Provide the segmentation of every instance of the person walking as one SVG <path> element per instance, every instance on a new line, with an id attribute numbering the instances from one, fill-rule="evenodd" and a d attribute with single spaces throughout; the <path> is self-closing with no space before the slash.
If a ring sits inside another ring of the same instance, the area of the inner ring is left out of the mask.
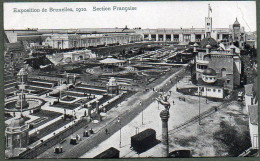
<path id="1" fill-rule="evenodd" d="M 107 136 L 108 134 L 108 129 L 106 127 L 105 132 Z"/>

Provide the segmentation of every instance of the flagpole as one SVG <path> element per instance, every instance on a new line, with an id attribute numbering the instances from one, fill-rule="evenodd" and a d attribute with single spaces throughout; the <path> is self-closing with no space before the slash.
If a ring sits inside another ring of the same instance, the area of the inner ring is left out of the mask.
<path id="1" fill-rule="evenodd" d="M 208 19 L 210 16 L 210 4 L 208 4 Z"/>

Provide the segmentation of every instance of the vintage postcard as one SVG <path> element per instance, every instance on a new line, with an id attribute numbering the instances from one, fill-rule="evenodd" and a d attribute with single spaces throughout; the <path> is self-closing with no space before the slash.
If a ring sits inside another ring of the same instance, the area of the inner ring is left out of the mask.
<path id="1" fill-rule="evenodd" d="M 66 158 L 166 158 L 217 157 L 255 157 L 259 155 L 258 132 L 257 68 L 256 15 L 256 1 L 147 1 L 143 2 L 9 2 L 3 3 L 4 23 L 4 69 L 5 159 Z"/>

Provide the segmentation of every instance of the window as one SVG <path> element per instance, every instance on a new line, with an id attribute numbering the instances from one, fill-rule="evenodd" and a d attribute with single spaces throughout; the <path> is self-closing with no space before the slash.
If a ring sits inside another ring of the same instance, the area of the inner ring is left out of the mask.
<path id="1" fill-rule="evenodd" d="M 219 88 L 218 92 L 221 93 L 221 90 Z"/>
<path id="2" fill-rule="evenodd" d="M 227 84 L 231 83 L 230 82 L 230 80 L 227 80 Z"/>
<path id="3" fill-rule="evenodd" d="M 213 92 L 216 92 L 216 89 L 213 89 Z"/>
<path id="4" fill-rule="evenodd" d="M 227 73 L 226 69 L 224 68 L 222 68 L 221 71 L 221 75 L 222 77 L 226 77 Z"/>

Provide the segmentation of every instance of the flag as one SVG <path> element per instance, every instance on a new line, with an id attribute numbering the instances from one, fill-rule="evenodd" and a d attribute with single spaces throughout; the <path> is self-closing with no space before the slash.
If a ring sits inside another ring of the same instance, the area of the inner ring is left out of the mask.
<path id="1" fill-rule="evenodd" d="M 212 14 L 212 9 L 209 3 L 209 10 Z"/>

